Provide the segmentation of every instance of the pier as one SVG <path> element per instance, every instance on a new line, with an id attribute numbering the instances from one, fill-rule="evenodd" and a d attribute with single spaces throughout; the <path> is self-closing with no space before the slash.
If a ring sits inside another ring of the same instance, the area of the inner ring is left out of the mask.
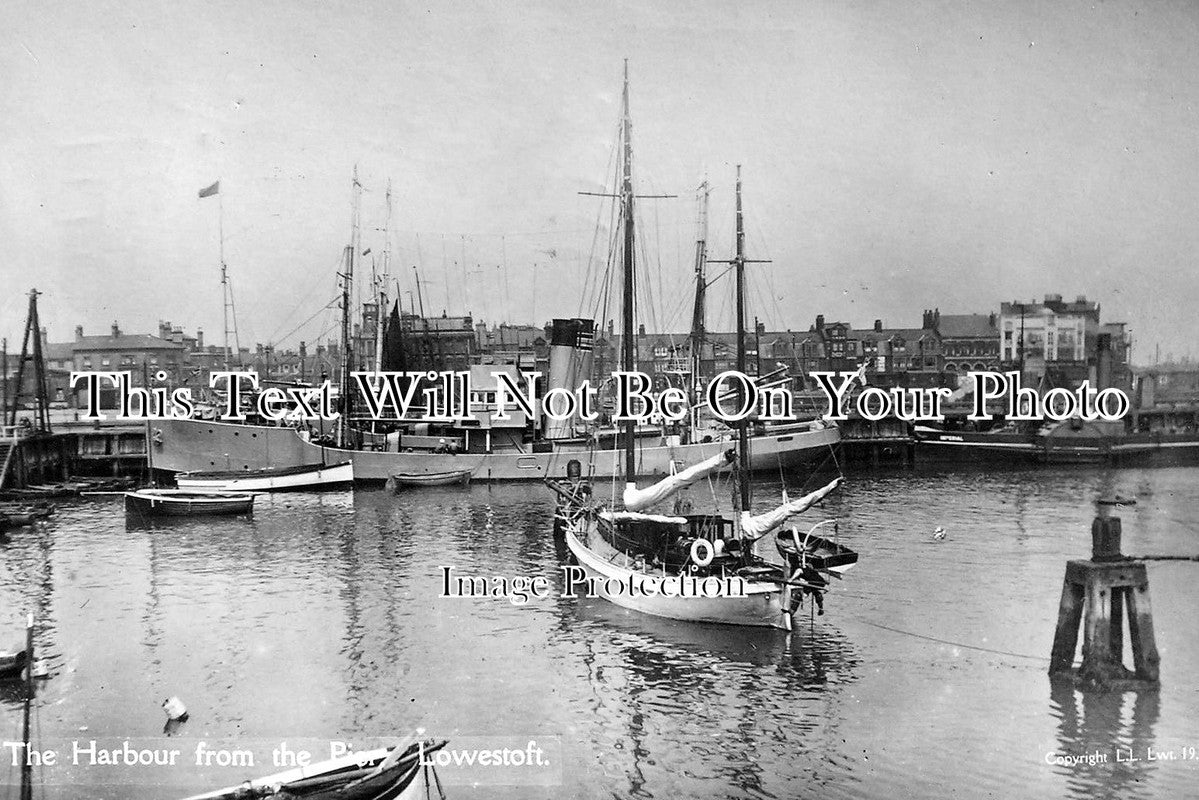
<path id="1" fill-rule="evenodd" d="M 146 472 L 145 427 L 136 424 L 110 425 L 60 424 L 58 430 L 50 433 L 20 425 L 0 426 L 0 490 L 22 489 L 65 481 L 74 476 L 99 477 L 142 477 Z"/>

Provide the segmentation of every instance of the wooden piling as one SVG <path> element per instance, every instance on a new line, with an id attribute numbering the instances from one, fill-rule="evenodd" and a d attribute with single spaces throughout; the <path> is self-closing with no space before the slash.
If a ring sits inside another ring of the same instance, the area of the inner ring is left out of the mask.
<path id="1" fill-rule="evenodd" d="M 1091 560 L 1072 560 L 1067 563 L 1049 670 L 1051 676 L 1070 678 L 1087 687 L 1101 689 L 1158 683 L 1159 675 L 1159 657 L 1155 646 L 1149 598 L 1147 570 L 1144 562 L 1128 558 L 1120 554 L 1121 524 L 1119 518 L 1098 517 L 1092 524 L 1093 551 Z M 1130 672 L 1123 664 L 1124 617 L 1128 620 L 1134 667 Z M 1080 624 L 1083 629 L 1082 662 L 1076 670 L 1073 665 Z"/>

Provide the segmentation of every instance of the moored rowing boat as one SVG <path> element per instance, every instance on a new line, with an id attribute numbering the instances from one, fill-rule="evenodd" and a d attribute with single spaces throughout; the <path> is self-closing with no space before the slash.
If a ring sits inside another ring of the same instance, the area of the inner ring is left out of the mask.
<path id="1" fill-rule="evenodd" d="M 472 473 L 472 469 L 465 469 L 440 472 L 418 473 L 399 473 L 391 475 L 388 481 L 388 486 L 395 490 L 405 487 L 423 487 L 456 485 L 465 486 L 469 484 Z"/>
<path id="2" fill-rule="evenodd" d="M 203 471 L 181 473 L 176 476 L 176 482 L 179 489 L 243 492 L 313 490 L 345 485 L 354 482 L 353 463 L 345 461 L 334 465 L 315 464 L 281 468 L 267 468 L 250 471 Z"/>
<path id="3" fill-rule="evenodd" d="M 243 493 L 211 492 L 163 489 L 143 489 L 125 493 L 126 511 L 148 515 L 163 516 L 194 516 L 246 514 L 252 511 L 254 495 Z"/>

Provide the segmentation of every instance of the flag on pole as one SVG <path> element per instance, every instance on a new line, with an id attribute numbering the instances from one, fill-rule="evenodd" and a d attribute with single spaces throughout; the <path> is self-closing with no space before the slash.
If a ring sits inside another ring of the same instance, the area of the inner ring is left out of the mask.
<path id="1" fill-rule="evenodd" d="M 219 193 L 219 180 L 209 186 L 200 190 L 197 196 L 202 199 Z"/>

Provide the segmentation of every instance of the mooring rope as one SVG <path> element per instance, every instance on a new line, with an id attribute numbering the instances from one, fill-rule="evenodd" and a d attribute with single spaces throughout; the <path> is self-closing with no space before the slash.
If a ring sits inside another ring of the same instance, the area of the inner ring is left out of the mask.
<path id="1" fill-rule="evenodd" d="M 1031 655 L 975 645 L 934 637 L 881 624 L 857 617 L 853 617 L 858 621 L 867 625 L 899 634 L 956 647 L 1012 657 L 1038 661 L 1049 662 L 1049 657 Z"/>
<path id="2" fill-rule="evenodd" d="M 1126 558 L 1130 560 L 1147 561 L 1199 561 L 1199 555 L 1144 555 L 1142 556 L 1129 556 Z"/>

